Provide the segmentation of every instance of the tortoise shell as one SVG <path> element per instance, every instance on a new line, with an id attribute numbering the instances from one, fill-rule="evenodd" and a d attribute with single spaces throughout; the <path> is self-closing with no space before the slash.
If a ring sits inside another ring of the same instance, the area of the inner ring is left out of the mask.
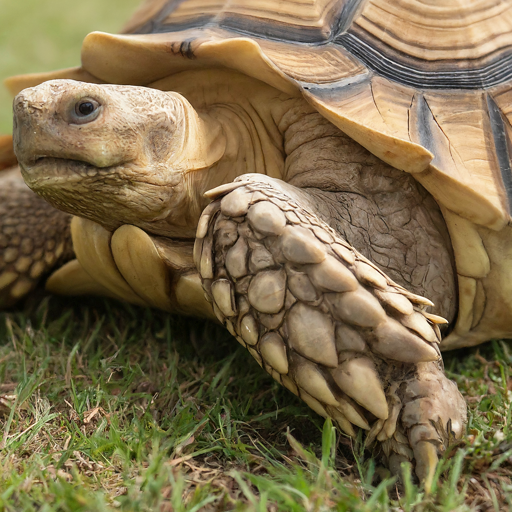
<path id="1" fill-rule="evenodd" d="M 458 2 L 409 0 L 250 0 L 146 0 L 127 25 L 122 36 L 97 32 L 89 34 L 82 45 L 82 68 L 44 75 L 14 78 L 8 83 L 13 93 L 46 79 L 64 77 L 99 82 L 147 85 L 183 70 L 219 66 L 240 71 L 287 92 L 301 91 L 305 98 L 327 118 L 364 147 L 394 167 L 412 173 L 441 205 L 476 224 L 497 230 L 509 223 L 512 194 L 511 148 L 512 5 L 498 0 L 462 0 Z"/>

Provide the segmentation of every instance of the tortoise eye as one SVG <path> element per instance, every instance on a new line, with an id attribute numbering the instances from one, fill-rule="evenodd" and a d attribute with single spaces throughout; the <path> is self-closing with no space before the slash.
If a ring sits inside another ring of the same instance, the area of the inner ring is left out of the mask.
<path id="1" fill-rule="evenodd" d="M 81 117 L 85 117 L 91 115 L 99 106 L 98 102 L 94 100 L 86 98 L 87 99 L 82 99 L 77 102 L 75 106 L 75 112 L 77 116 Z"/>
<path id="2" fill-rule="evenodd" d="M 77 114 L 80 115 L 87 116 L 91 114 L 95 109 L 95 105 L 91 102 L 89 101 L 85 101 L 87 102 L 82 102 L 77 105 Z"/>
<path id="3" fill-rule="evenodd" d="M 74 107 L 74 111 L 72 117 L 74 122 L 79 124 L 83 123 L 87 123 L 92 121 L 96 118 L 99 113 L 101 106 L 99 102 L 91 98 L 82 98 L 75 103 Z"/>

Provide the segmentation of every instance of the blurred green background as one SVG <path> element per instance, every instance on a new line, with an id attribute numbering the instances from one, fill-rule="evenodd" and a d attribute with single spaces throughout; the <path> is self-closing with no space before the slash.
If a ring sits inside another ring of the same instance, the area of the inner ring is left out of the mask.
<path id="1" fill-rule="evenodd" d="M 108 32 L 118 32 L 142 0 L 0 0 L 0 82 L 10 75 L 49 71 L 56 69 L 80 65 L 80 49 L 82 40 L 87 33 L 96 30 Z M 11 97 L 2 84 L 0 90 L 0 134 L 12 133 Z"/>

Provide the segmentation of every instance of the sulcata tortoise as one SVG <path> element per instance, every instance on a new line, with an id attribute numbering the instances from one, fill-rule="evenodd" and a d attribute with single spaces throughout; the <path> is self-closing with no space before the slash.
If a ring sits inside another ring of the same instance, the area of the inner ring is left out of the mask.
<path id="1" fill-rule="evenodd" d="M 82 67 L 51 73 L 10 78 L 6 84 L 14 95 L 14 148 L 25 182 L 39 197 L 27 190 L 16 168 L 0 172 L 0 304 L 6 308 L 27 294 L 47 274 L 46 289 L 64 295 L 100 294 L 177 313 L 217 318 L 273 377 L 351 437 L 365 429 L 367 445 L 378 444 L 385 462 L 396 472 L 403 461 L 412 461 L 419 478 L 430 484 L 439 455 L 464 429 L 467 408 L 455 384 L 444 376 L 440 351 L 512 336 L 512 232 L 509 226 L 512 188 L 511 152 L 512 5 L 498 1 L 390 0 L 147 0 L 120 34 L 91 33 L 83 42 Z M 1 156 L 5 168 L 12 160 L 9 138 L 3 138 Z"/>

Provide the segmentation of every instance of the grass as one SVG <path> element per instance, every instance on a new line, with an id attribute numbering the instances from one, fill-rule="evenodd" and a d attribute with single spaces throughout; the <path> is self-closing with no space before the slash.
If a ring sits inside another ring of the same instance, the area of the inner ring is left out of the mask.
<path id="1" fill-rule="evenodd" d="M 337 434 L 331 424 L 312 414 L 306 406 L 267 376 L 229 335 L 214 325 L 100 300 L 76 301 L 32 297 L 22 311 L 0 313 L 0 427 L 3 432 L 0 456 L 0 511 L 192 511 L 196 510 L 371 511 L 431 511 L 506 510 L 512 506 L 511 366 L 512 356 L 507 345 L 501 341 L 447 356 L 448 373 L 457 380 L 470 405 L 469 433 L 450 459 L 439 466 L 439 477 L 429 497 L 407 477 L 402 487 L 362 449 L 361 443 Z"/>
<path id="2" fill-rule="evenodd" d="M 466 437 L 438 467 L 438 477 L 430 496 L 414 484 L 406 467 L 404 485 L 400 485 L 363 450 L 360 440 L 352 441 L 339 434 L 263 372 L 250 357 L 226 332 L 216 326 L 100 300 L 71 301 L 36 294 L 17 310 L 0 314 L 0 511 L 74 511 L 218 511 L 222 510 L 275 511 L 491 511 L 512 509 L 511 348 L 504 342 L 494 342 L 478 348 L 447 355 L 445 363 L 449 375 L 457 381 L 468 402 L 471 414 Z M 77 65 L 81 38 L 92 29 L 115 31 L 139 0 L 36 1 L 0 0 L 0 76 Z M 0 94 L 0 132 L 10 132 L 10 99 Z"/>
<path id="3" fill-rule="evenodd" d="M 95 30 L 110 32 L 117 32 L 142 1 L 136 0 L 0 0 L 0 81 L 12 75 L 47 71 L 80 65 L 80 51 L 81 43 L 86 34 Z M 12 127 L 11 98 L 5 89 L 0 86 L 0 134 L 11 133 Z"/>

